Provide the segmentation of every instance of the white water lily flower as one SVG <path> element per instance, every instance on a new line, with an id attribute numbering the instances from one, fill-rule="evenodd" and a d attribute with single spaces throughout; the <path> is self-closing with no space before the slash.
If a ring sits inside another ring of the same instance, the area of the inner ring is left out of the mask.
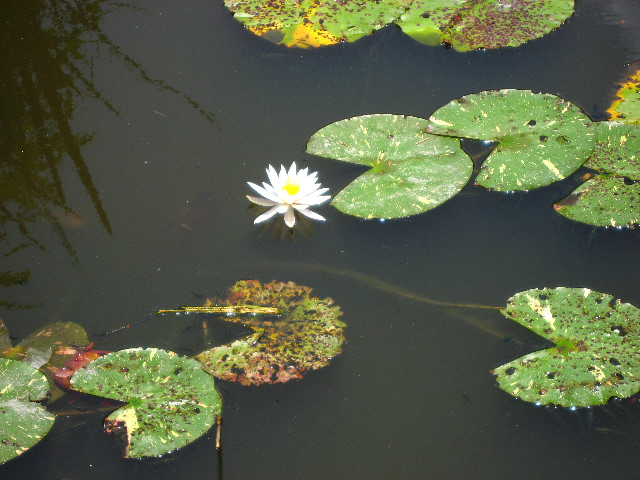
<path id="1" fill-rule="evenodd" d="M 329 199 L 330 195 L 322 195 L 327 192 L 329 188 L 321 188 L 317 180 L 317 172 L 309 173 L 307 168 L 297 171 L 295 161 L 287 171 L 282 164 L 279 175 L 271 165 L 266 169 L 270 184 L 263 182 L 262 187 L 250 182 L 247 182 L 254 190 L 260 194 L 263 198 L 246 195 L 251 202 L 264 206 L 273 207 L 256 218 L 254 223 L 259 223 L 267 220 L 277 214 L 284 214 L 284 220 L 287 226 L 291 228 L 295 225 L 295 210 L 312 219 L 324 221 L 325 218 L 309 209 L 310 206 L 320 205 Z"/>

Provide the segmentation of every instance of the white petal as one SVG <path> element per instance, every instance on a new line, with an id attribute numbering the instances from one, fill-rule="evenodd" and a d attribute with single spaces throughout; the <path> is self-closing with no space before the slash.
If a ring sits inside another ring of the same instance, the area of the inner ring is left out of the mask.
<path id="1" fill-rule="evenodd" d="M 278 211 L 278 206 L 274 206 L 274 207 L 270 209 L 266 212 L 257 217 L 254 221 L 254 224 L 256 224 L 267 220 L 274 216 Z"/>
<path id="2" fill-rule="evenodd" d="M 293 228 L 295 224 L 295 216 L 294 209 L 290 207 L 286 210 L 284 217 L 284 220 L 287 225 L 289 228 Z"/>
<path id="3" fill-rule="evenodd" d="M 325 218 L 318 214 L 312 211 L 307 208 L 297 208 L 298 212 L 299 212 L 304 215 L 315 220 L 324 221 L 325 221 Z"/>
<path id="4" fill-rule="evenodd" d="M 267 170 L 267 174 L 271 185 L 274 189 L 278 188 L 279 184 L 278 174 L 277 173 L 275 169 L 270 165 L 269 164 L 269 168 Z"/>
<path id="5" fill-rule="evenodd" d="M 280 202 L 275 202 L 260 197 L 256 197 L 247 195 L 247 198 L 252 202 L 259 205 L 264 206 L 272 206 L 280 204 L 278 203 Z"/>
<path id="6" fill-rule="evenodd" d="M 288 174 L 289 177 L 293 179 L 295 179 L 297 174 L 296 173 L 296 166 L 295 162 L 293 162 L 290 167 Z"/>
<path id="7" fill-rule="evenodd" d="M 250 186 L 262 196 L 267 199 L 271 200 L 275 203 L 281 203 L 279 197 L 273 193 L 264 188 L 250 182 L 247 182 Z"/>

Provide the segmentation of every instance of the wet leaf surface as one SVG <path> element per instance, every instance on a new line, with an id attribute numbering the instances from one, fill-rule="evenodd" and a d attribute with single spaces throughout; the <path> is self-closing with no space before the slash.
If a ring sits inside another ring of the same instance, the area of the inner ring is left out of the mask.
<path id="1" fill-rule="evenodd" d="M 428 45 L 436 45 L 444 42 L 459 51 L 465 51 L 483 48 L 492 49 L 509 46 L 514 47 L 533 39 L 538 38 L 561 26 L 574 11 L 574 0 L 414 0 L 398 22 L 403 31 L 419 41 Z"/>
<path id="2" fill-rule="evenodd" d="M 427 134 L 424 131 L 429 122 L 422 118 L 388 114 L 379 114 L 355 117 L 333 123 L 321 129 L 312 135 L 307 144 L 307 153 L 342 161 L 372 167 L 336 195 L 331 204 L 344 213 L 365 218 L 395 218 L 418 214 L 436 207 L 458 193 L 470 178 L 473 167 L 472 160 L 461 150 L 459 139 Z"/>
<path id="3" fill-rule="evenodd" d="M 622 83 L 616 95 L 616 99 L 612 104 L 608 111 L 612 119 L 618 120 L 627 123 L 640 124 L 640 69 L 638 69 L 639 64 L 635 63 L 635 68 Z"/>
<path id="4" fill-rule="evenodd" d="M 614 176 L 596 175 L 582 184 L 568 196 L 556 203 L 554 207 L 557 212 L 569 219 L 596 226 L 609 227 L 629 227 L 640 224 L 640 183 L 630 182 L 622 177 Z"/>
<path id="5" fill-rule="evenodd" d="M 280 308 L 283 313 L 279 316 L 247 316 L 225 317 L 226 321 L 240 323 L 256 331 L 247 337 L 200 353 L 195 358 L 202 363 L 206 371 L 221 379 L 239 382 L 244 385 L 254 385 L 266 383 L 280 383 L 302 378 L 306 372 L 324 367 L 336 356 L 341 353 L 342 345 L 345 340 L 342 330 L 347 326 L 338 319 L 342 312 L 330 298 L 320 299 L 311 296 L 311 289 L 294 283 L 273 282 L 262 284 L 256 280 L 238 281 L 232 288 L 224 300 L 212 303 L 231 305 L 258 305 Z"/>
<path id="6" fill-rule="evenodd" d="M 598 133 L 595 149 L 589 159 L 585 162 L 585 166 L 602 173 L 589 179 L 566 197 L 553 205 L 557 212 L 570 219 L 595 226 L 616 227 L 629 227 L 640 223 L 640 186 L 637 182 L 640 178 L 640 126 L 614 122 L 599 122 Z"/>
<path id="7" fill-rule="evenodd" d="M 236 19 L 252 32 L 274 43 L 281 44 L 291 47 L 314 47 L 333 44 L 345 41 L 352 42 L 395 21 L 405 10 L 412 0 L 382 0 L 374 2 L 367 0 L 334 1 L 330 0 L 313 1 L 309 0 L 296 1 L 286 0 L 276 2 L 261 0 L 225 0 L 225 6 L 233 12 Z"/>
<path id="8" fill-rule="evenodd" d="M 37 369 L 24 362 L 4 358 L 0 358 L 0 463 L 3 463 L 23 453 L 40 441 L 48 432 L 54 424 L 55 416 L 49 413 L 39 404 L 35 402 L 43 399 L 49 390 L 49 384 L 44 375 Z"/>
<path id="9" fill-rule="evenodd" d="M 555 344 L 554 347 L 528 354 L 493 370 L 501 389 L 514 396 L 526 401 L 543 405 L 550 404 L 566 407 L 581 407 L 606 403 L 611 397 L 626 398 L 640 391 L 640 310 L 631 304 L 621 302 L 610 295 L 583 288 L 558 287 L 554 289 L 533 289 L 521 292 L 509 299 L 502 314 Z"/>
<path id="10" fill-rule="evenodd" d="M 133 348 L 110 353 L 86 365 L 72 377 L 71 385 L 74 390 L 128 403 L 106 417 L 105 430 L 110 433 L 123 434 L 126 450 L 125 456 L 132 458 L 158 456 L 171 452 L 192 442 L 209 430 L 221 413 L 222 401 L 215 388 L 214 379 L 203 371 L 199 362 L 165 350 Z"/>
<path id="11" fill-rule="evenodd" d="M 71 322 L 58 322 L 46 326 L 24 338 L 19 344 L 12 348 L 9 337 L 9 333 L 3 323 L 0 327 L 0 357 L 22 361 L 42 371 L 48 379 L 51 391 L 47 402 L 53 402 L 63 394 L 54 381 L 54 375 L 75 352 L 75 346 L 89 343 L 85 330 L 78 324 Z"/>
<path id="12" fill-rule="evenodd" d="M 597 129 L 595 125 L 577 106 L 552 94 L 534 93 L 530 91 L 507 89 L 470 94 L 455 100 L 437 110 L 430 118 L 426 131 L 437 134 L 481 140 L 499 142 L 484 162 L 476 179 L 477 184 L 487 188 L 503 191 L 525 190 L 544 186 L 567 177 L 583 164 L 592 152 L 595 144 Z"/>

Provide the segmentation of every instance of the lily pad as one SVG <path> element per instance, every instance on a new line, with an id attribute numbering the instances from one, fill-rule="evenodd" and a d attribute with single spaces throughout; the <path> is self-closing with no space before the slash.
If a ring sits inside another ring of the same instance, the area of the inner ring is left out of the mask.
<path id="1" fill-rule="evenodd" d="M 437 110 L 430 118 L 426 131 L 436 134 L 499 142 L 483 164 L 476 180 L 477 184 L 487 188 L 503 191 L 526 190 L 543 186 L 565 178 L 579 168 L 591 154 L 595 145 L 597 129 L 592 121 L 574 104 L 554 95 L 521 90 L 508 89 L 470 94 L 453 101 Z"/>
<path id="2" fill-rule="evenodd" d="M 596 292 L 585 288 L 558 287 L 554 289 L 533 289 L 521 292 L 510 298 L 502 312 L 505 316 L 554 343 L 554 347 L 528 354 L 493 370 L 501 389 L 514 396 L 526 401 L 538 404 L 553 404 L 565 407 L 582 407 L 606 403 L 611 397 L 626 398 L 640 391 L 640 309 L 630 304 L 615 299 L 609 294 Z"/>
<path id="3" fill-rule="evenodd" d="M 640 70 L 635 70 L 628 77 L 621 85 L 616 95 L 616 99 L 612 104 L 608 111 L 612 119 L 618 120 L 627 123 L 636 124 L 640 124 Z M 636 63 L 636 68 L 639 66 Z"/>
<path id="4" fill-rule="evenodd" d="M 586 162 L 584 166 L 600 172 L 626 177 L 632 180 L 640 180 L 640 125 L 635 125 L 616 122 L 599 122 L 596 145 L 592 154 Z"/>
<path id="5" fill-rule="evenodd" d="M 335 196 L 331 204 L 344 213 L 366 218 L 397 218 L 418 214 L 436 207 L 458 193 L 469 180 L 473 169 L 472 160 L 461 150 L 459 140 L 425 133 L 428 123 L 425 119 L 409 116 L 386 114 L 377 114 L 355 117 L 333 123 L 321 129 L 312 135 L 307 144 L 307 152 L 313 154 L 337 160 L 371 167 Z"/>
<path id="6" fill-rule="evenodd" d="M 538 38 L 561 26 L 574 12 L 574 0 L 414 0 L 396 23 L 401 27 L 403 31 L 418 41 L 430 45 L 445 43 L 460 51 L 465 51 L 483 48 L 490 49 L 505 47 L 515 47 L 533 39 Z"/>
<path id="7" fill-rule="evenodd" d="M 192 442 L 201 436 L 215 423 L 221 412 L 222 400 L 215 388 L 214 379 L 203 371 L 199 362 L 165 350 L 133 348 L 110 353 L 93 361 L 75 373 L 71 380 L 73 390 L 128 403 L 108 416 L 105 422 L 105 429 L 109 432 L 124 434 L 126 449 L 125 457 L 133 458 L 158 456 L 171 452 Z"/>
<path id="8" fill-rule="evenodd" d="M 252 32 L 272 42 L 290 47 L 314 47 L 333 44 L 346 41 L 352 42 L 377 30 L 394 21 L 405 11 L 411 0 L 381 0 L 374 2 L 367 0 L 354 0 L 344 1 L 322 0 L 318 1 L 306 0 L 297 1 L 291 0 L 284 0 L 276 2 L 261 0 L 225 0 L 225 6 L 233 12 L 236 19 Z"/>
<path id="9" fill-rule="evenodd" d="M 0 358 L 0 463 L 3 463 L 23 453 L 40 441 L 48 432 L 54 424 L 55 416 L 47 412 L 41 405 L 34 402 L 44 399 L 49 389 L 49 385 L 44 375 L 37 369 L 23 362 L 4 358 Z"/>
<path id="10" fill-rule="evenodd" d="M 614 122 L 599 122 L 598 127 L 598 135 L 595 149 L 584 165 L 603 174 L 594 176 L 581 185 L 569 195 L 555 204 L 554 207 L 558 213 L 573 220 L 597 226 L 630 227 L 640 223 L 640 186 L 637 182 L 640 178 L 640 126 Z"/>
<path id="11" fill-rule="evenodd" d="M 629 227 L 640 224 L 640 183 L 616 176 L 596 175 L 582 184 L 568 196 L 556 203 L 554 207 L 557 212 L 569 219 L 596 226 L 611 227 Z"/>
<path id="12" fill-rule="evenodd" d="M 294 283 L 272 282 L 263 285 L 255 280 L 237 281 L 221 304 L 230 305 L 256 305 L 276 307 L 283 312 L 279 316 L 247 316 L 225 317 L 226 321 L 244 324 L 255 331 L 248 337 L 223 346 L 216 347 L 199 354 L 194 358 L 202 363 L 206 371 L 221 379 L 239 382 L 244 385 L 255 385 L 265 383 L 280 383 L 302 378 L 306 372 L 324 367 L 336 356 L 341 353 L 342 345 L 345 340 L 342 330 L 347 326 L 338 319 L 342 312 L 330 298 L 320 299 L 311 296 L 311 289 Z"/>

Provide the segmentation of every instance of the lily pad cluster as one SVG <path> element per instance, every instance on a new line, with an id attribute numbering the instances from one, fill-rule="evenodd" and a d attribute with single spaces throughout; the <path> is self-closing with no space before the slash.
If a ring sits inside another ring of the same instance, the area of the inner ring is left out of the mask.
<path id="1" fill-rule="evenodd" d="M 345 338 L 342 331 L 347 325 L 339 320 L 342 311 L 330 298 L 320 299 L 311 296 L 311 289 L 291 282 L 273 282 L 262 284 L 255 280 L 239 281 L 230 289 L 226 298 L 220 302 L 224 305 L 258 305 L 277 308 L 281 315 L 227 316 L 223 320 L 242 324 L 254 330 L 250 335 L 226 345 L 215 347 L 196 355 L 195 359 L 201 362 L 205 370 L 214 376 L 225 380 L 236 381 L 244 385 L 254 385 L 266 383 L 280 383 L 302 378 L 306 372 L 324 367 L 335 357 L 340 354 Z"/>
<path id="2" fill-rule="evenodd" d="M 624 303 L 608 294 L 581 288 L 558 287 L 526 290 L 511 297 L 502 312 L 505 316 L 555 344 L 550 348 L 525 355 L 493 370 L 501 389 L 522 400 L 543 405 L 552 404 L 565 407 L 581 407 L 605 404 L 613 397 L 625 398 L 640 392 L 640 309 L 628 303 Z"/>
<path id="3" fill-rule="evenodd" d="M 446 44 L 460 51 L 465 51 L 483 48 L 492 49 L 518 45 L 542 36 L 559 27 L 574 13 L 574 0 L 453 0 L 382 0 L 374 2 L 367 0 L 336 1 L 332 0 L 284 0 L 276 2 L 265 0 L 225 0 L 225 5 L 246 28 L 267 40 L 290 47 L 308 48 L 354 41 L 388 25 L 394 23 L 414 39 L 428 45 Z"/>
<path id="4" fill-rule="evenodd" d="M 371 167 L 335 196 L 331 204 L 344 213 L 365 218 L 399 218 L 424 212 L 439 205 L 459 192 L 468 183 L 474 165 L 460 147 L 460 138 L 472 139 L 495 145 L 482 165 L 475 179 L 475 185 L 498 191 L 522 191 L 543 187 L 566 178 L 583 165 L 599 173 L 555 206 L 556 211 L 570 219 L 598 226 L 631 226 L 640 223 L 640 188 L 636 182 L 640 177 L 640 126 L 610 122 L 594 122 L 574 104 L 555 95 L 524 90 L 502 89 L 466 95 L 439 108 L 428 119 L 390 114 L 365 115 L 335 122 L 314 133 L 307 143 L 307 153 L 365 166 Z"/>
<path id="5" fill-rule="evenodd" d="M 620 121 L 625 123 L 640 124 L 640 63 L 635 63 L 632 70 L 622 82 L 618 91 L 617 90 L 616 98 L 608 110 L 612 120 Z"/>

